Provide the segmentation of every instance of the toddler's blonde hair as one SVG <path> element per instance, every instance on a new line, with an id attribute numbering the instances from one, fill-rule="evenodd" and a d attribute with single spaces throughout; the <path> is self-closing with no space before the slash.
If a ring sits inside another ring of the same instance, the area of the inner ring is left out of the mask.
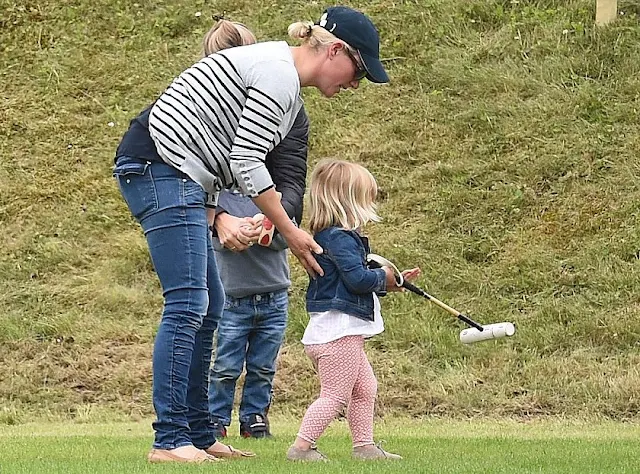
<path id="1" fill-rule="evenodd" d="M 378 222 L 382 219 L 377 215 L 375 200 L 377 193 L 377 183 L 371 173 L 361 165 L 341 160 L 329 159 L 324 159 L 317 164 L 312 173 L 310 187 L 310 213 L 309 228 L 313 234 L 331 226 L 338 226 L 347 230 L 354 230 L 363 226 L 370 221 Z"/>
<path id="2" fill-rule="evenodd" d="M 257 42 L 256 37 L 246 26 L 241 23 L 229 21 L 224 19 L 219 19 L 205 35 L 203 41 L 203 46 L 204 56 L 208 56 L 217 52 L 228 48 L 253 44 Z"/>

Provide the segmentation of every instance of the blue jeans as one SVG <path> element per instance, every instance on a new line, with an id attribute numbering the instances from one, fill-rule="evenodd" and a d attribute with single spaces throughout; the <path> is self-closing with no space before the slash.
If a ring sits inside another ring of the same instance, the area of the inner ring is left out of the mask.
<path id="1" fill-rule="evenodd" d="M 215 359 L 210 378 L 209 408 L 212 419 L 226 426 L 230 426 L 236 383 L 246 362 L 246 373 L 239 413 L 240 422 L 246 422 L 251 414 L 265 414 L 271 401 L 271 392 L 276 366 L 277 355 L 283 340 L 288 314 L 288 298 L 287 289 L 271 293 L 258 294 L 242 298 L 234 298 L 227 295 L 222 318 L 219 323 Z"/>
<path id="2" fill-rule="evenodd" d="M 163 289 L 164 307 L 153 350 L 153 402 L 157 417 L 153 425 L 155 432 L 154 449 L 171 449 L 192 444 L 199 448 L 207 448 L 216 441 L 208 413 L 208 374 L 211 360 L 213 335 L 222 312 L 224 294 L 217 268 L 208 225 L 205 205 L 206 194 L 203 188 L 184 174 L 169 165 L 126 157 L 118 157 L 114 173 L 121 192 L 131 212 L 143 228 L 153 264 Z"/>

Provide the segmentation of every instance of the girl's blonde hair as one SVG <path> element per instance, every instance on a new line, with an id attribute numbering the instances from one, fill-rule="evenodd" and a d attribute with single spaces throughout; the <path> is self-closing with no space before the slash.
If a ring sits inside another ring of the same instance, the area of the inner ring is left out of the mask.
<path id="1" fill-rule="evenodd" d="M 241 23 L 229 21 L 230 20 L 220 19 L 216 23 L 205 35 L 203 41 L 203 47 L 204 55 L 208 56 L 217 52 L 228 48 L 252 44 L 257 42 L 256 37 L 246 26 Z"/>
<path id="2" fill-rule="evenodd" d="M 371 221 L 378 222 L 382 219 L 377 215 L 375 200 L 377 193 L 377 183 L 371 173 L 361 165 L 341 160 L 326 159 L 319 162 L 314 169 L 311 176 L 310 193 L 310 215 L 309 226 L 312 233 L 316 233 L 330 226 L 337 226 L 349 230 L 354 230 Z"/>
<path id="3" fill-rule="evenodd" d="M 334 35 L 324 28 L 309 21 L 301 21 L 291 24 L 288 28 L 288 33 L 291 38 L 301 41 L 303 45 L 306 44 L 312 49 L 316 51 L 324 47 L 327 47 L 333 43 L 338 42 L 344 45 L 352 54 L 357 55 L 357 51 L 347 43 Z"/>

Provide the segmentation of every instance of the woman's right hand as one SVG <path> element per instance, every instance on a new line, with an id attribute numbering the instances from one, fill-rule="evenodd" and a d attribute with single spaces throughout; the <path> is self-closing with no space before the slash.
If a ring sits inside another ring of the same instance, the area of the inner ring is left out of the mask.
<path id="1" fill-rule="evenodd" d="M 318 275 L 324 275 L 323 271 L 313 254 L 321 254 L 323 251 L 322 247 L 316 243 L 312 236 L 305 231 L 299 228 L 292 222 L 282 206 L 279 194 L 272 188 L 253 198 L 254 202 L 276 227 L 279 232 L 286 241 L 288 246 L 291 251 L 298 259 L 310 276 L 314 278 Z"/>
<path id="2" fill-rule="evenodd" d="M 323 249 L 313 238 L 310 234 L 292 224 L 285 232 L 279 231 L 285 239 L 290 250 L 298 259 L 310 276 L 314 278 L 318 275 L 324 275 L 322 268 L 318 263 L 314 255 L 323 253 Z"/>

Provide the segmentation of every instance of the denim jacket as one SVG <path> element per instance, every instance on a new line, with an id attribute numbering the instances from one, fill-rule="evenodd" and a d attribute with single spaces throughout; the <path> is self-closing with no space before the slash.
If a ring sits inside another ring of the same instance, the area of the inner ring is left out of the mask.
<path id="1" fill-rule="evenodd" d="M 364 320 L 372 321 L 374 317 L 373 312 L 374 307 L 373 292 L 384 295 L 386 291 L 386 272 L 382 269 L 368 269 L 366 263 L 366 256 L 370 251 L 367 239 L 354 231 L 349 231 L 336 227 L 330 227 L 315 234 L 314 239 L 324 250 L 323 254 L 316 255 L 316 259 L 324 272 L 324 276 L 311 279 L 306 293 L 306 308 L 308 312 L 322 312 L 330 310 L 339 310 Z"/>

